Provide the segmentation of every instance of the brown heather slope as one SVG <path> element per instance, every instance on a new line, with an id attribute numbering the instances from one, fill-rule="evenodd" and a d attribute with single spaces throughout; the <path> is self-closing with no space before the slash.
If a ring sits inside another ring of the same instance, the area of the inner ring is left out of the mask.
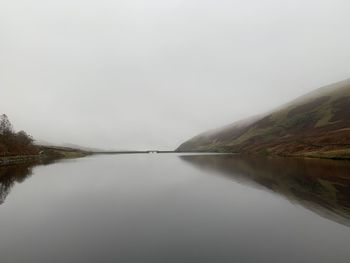
<path id="1" fill-rule="evenodd" d="M 201 151 L 232 152 L 246 154 L 292 156 L 301 156 L 325 158 L 350 159 L 350 80 L 346 80 L 329 86 L 324 87 L 297 99 L 262 117 L 253 118 L 246 121 L 241 121 L 223 128 L 201 134 L 182 144 L 177 150 L 180 151 Z"/>

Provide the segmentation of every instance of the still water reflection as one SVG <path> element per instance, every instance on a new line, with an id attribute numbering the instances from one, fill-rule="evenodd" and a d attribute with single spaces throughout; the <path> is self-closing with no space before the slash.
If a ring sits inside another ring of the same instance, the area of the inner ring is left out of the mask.
<path id="1" fill-rule="evenodd" d="M 184 155 L 168 154 L 148 155 L 137 155 L 95 156 L 71 161 L 66 161 L 44 166 L 25 166 L 0 168 L 0 194 L 2 203 L 0 207 L 0 262 L 146 262 L 288 262 L 350 262 L 350 226 L 350 164 L 345 162 L 281 159 L 244 159 L 228 155 Z"/>
<path id="2" fill-rule="evenodd" d="M 20 183 L 23 181 L 32 174 L 31 166 L 25 165 L 20 165 L 16 166 L 10 166 L 0 167 L 0 205 L 4 202 L 7 196 L 10 192 L 12 188 L 16 183 Z"/>
<path id="3" fill-rule="evenodd" d="M 200 156 L 181 156 L 182 159 L 200 168 L 224 175 L 238 182 L 256 187 L 276 193 L 292 202 L 303 206 L 325 217 L 340 223 L 350 226 L 350 162 L 311 159 L 275 158 L 271 159 L 267 158 L 245 158 L 228 155 L 215 156 L 198 155 Z"/>
<path id="4" fill-rule="evenodd" d="M 4 166 L 0 166 L 0 205 L 4 203 L 6 198 L 9 194 L 14 186 L 19 183 L 21 183 L 31 176 L 33 167 L 34 167 L 40 164 L 41 165 L 46 165 L 54 163 L 56 161 L 46 161 L 44 162 L 35 162 L 27 164 L 15 165 Z"/>

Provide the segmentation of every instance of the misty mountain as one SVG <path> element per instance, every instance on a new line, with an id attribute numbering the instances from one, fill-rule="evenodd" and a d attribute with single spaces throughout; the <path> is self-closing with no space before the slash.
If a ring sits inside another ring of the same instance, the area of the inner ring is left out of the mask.
<path id="1" fill-rule="evenodd" d="M 350 158 L 350 79 L 335 84 L 324 87 L 303 96 L 275 110 L 264 115 L 241 121 L 222 128 L 206 132 L 196 136 L 179 146 L 178 151 L 201 151 L 232 152 L 244 154 L 320 157 L 329 158 Z"/>
<path id="2" fill-rule="evenodd" d="M 35 139 L 34 144 L 38 146 L 50 147 L 63 148 L 78 150 L 84 151 L 87 152 L 96 152 L 105 151 L 99 148 L 90 147 L 82 146 L 77 144 L 67 143 L 57 144 L 53 143 L 43 140 L 39 139 Z"/>

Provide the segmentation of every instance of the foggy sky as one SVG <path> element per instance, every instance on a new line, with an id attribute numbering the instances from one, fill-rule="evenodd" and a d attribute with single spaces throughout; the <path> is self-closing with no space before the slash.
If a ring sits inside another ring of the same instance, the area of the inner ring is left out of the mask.
<path id="1" fill-rule="evenodd" d="M 350 0 L 342 0 L 186 0 L 1 0 L 0 5 L 0 112 L 8 115 L 17 130 L 23 129 L 38 139 L 54 143 L 73 143 L 88 146 L 112 149 L 173 149 L 185 140 L 200 132 L 228 124 L 237 120 L 267 111 L 316 88 L 350 77 Z"/>

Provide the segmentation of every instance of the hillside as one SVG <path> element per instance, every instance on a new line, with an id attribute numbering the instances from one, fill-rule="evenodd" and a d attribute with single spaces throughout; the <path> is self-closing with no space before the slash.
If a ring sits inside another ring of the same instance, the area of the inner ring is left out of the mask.
<path id="1" fill-rule="evenodd" d="M 341 82 L 321 88 L 313 92 L 303 96 L 267 114 L 247 120 L 240 121 L 228 126 L 201 134 L 180 145 L 177 151 L 201 151 L 232 152 L 244 154 L 265 155 L 296 156 L 301 156 L 346 159 L 350 158 L 350 80 L 346 80 Z"/>

